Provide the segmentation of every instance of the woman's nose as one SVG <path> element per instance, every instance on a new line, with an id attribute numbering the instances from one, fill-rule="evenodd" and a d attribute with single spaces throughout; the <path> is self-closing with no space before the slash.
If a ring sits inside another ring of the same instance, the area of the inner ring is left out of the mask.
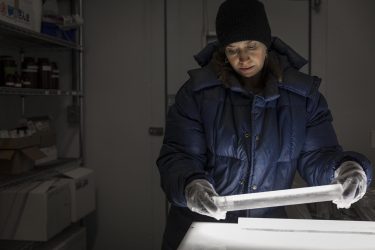
<path id="1" fill-rule="evenodd" d="M 240 50 L 239 53 L 239 59 L 240 61 L 244 61 L 248 59 L 248 55 L 246 51 L 242 50 Z"/>

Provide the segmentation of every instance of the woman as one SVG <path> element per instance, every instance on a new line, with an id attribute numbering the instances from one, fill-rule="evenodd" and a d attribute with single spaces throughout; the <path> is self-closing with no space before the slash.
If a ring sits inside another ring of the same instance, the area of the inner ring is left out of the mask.
<path id="1" fill-rule="evenodd" d="M 348 207 L 363 196 L 372 178 L 372 165 L 361 153 L 343 151 L 338 143 L 331 123 L 332 117 L 325 100 L 318 90 L 320 79 L 297 71 L 307 62 L 279 39 L 271 37 L 271 32 L 263 5 L 255 0 L 227 0 L 219 8 L 216 19 L 216 30 L 218 42 L 205 48 L 196 58 L 202 68 L 189 71 L 190 78 L 180 89 L 168 114 L 166 133 L 160 155 L 157 162 L 162 180 L 162 187 L 171 203 L 171 207 L 164 236 L 163 249 L 176 249 L 192 221 L 210 221 L 237 222 L 238 217 L 286 217 L 283 207 L 276 207 L 230 212 L 221 211 L 214 203 L 212 197 L 286 189 L 290 189 L 297 170 L 310 186 L 324 185 L 332 183 L 343 183 L 344 192 L 341 199 L 334 201 L 339 208 Z"/>

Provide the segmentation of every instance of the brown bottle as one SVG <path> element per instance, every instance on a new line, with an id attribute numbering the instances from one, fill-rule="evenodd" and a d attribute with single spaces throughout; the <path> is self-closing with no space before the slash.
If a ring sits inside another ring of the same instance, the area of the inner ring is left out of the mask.
<path id="1" fill-rule="evenodd" d="M 13 76 L 13 79 L 14 87 L 21 88 L 22 88 L 22 83 L 20 75 L 16 72 Z"/>
<path id="2" fill-rule="evenodd" d="M 50 88 L 51 76 L 52 68 L 50 63 L 48 59 L 46 58 L 39 58 L 38 61 L 38 88 L 46 89 Z"/>
<path id="3" fill-rule="evenodd" d="M 59 89 L 59 75 L 60 75 L 58 67 L 56 63 L 54 62 L 51 63 L 52 67 L 51 82 L 51 88 L 54 89 Z"/>
<path id="4" fill-rule="evenodd" d="M 21 74 L 22 83 L 23 87 L 28 88 L 37 88 L 38 78 L 38 66 L 35 61 L 34 58 L 30 57 L 25 57 L 23 63 L 22 61 Z"/>
<path id="5" fill-rule="evenodd" d="M 0 86 L 14 87 L 14 75 L 17 71 L 17 66 L 15 61 L 12 57 L 8 56 L 1 56 L 0 59 Z"/>

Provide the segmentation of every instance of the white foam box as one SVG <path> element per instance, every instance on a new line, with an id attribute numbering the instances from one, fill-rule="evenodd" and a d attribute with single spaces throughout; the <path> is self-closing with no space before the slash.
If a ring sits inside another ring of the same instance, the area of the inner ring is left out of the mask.
<path id="1" fill-rule="evenodd" d="M 66 179 L 56 178 L 47 180 L 27 183 L 1 190 L 0 195 L 0 239 L 9 240 L 47 241 L 71 224 L 71 204 L 70 181 Z"/>
<path id="2" fill-rule="evenodd" d="M 193 222 L 177 250 L 206 249 L 234 249 L 239 250 L 256 249 L 279 250 L 281 249 L 296 250 L 367 250 L 374 249 L 375 235 L 375 222 L 361 221 L 293 219 L 253 218 L 239 218 L 238 223 L 221 223 L 199 222 Z"/>
<path id="3" fill-rule="evenodd" d="M 41 27 L 42 5 L 42 0 L 0 0 L 0 20 L 19 26 L 25 28 L 38 32 L 40 32 Z"/>
<path id="4" fill-rule="evenodd" d="M 71 193 L 72 198 L 71 209 L 71 217 L 73 223 L 84 217 L 95 210 L 95 189 L 94 174 L 93 170 L 87 168 L 79 167 L 72 170 L 66 172 L 62 172 L 62 178 L 69 180 L 70 184 L 69 185 Z"/>

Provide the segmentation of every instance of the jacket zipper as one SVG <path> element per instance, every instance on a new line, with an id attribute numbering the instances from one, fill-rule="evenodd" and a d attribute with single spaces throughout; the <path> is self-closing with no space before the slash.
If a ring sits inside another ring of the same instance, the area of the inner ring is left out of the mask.
<path id="1" fill-rule="evenodd" d="M 248 192 L 249 194 L 250 178 L 251 174 L 252 176 L 253 168 L 254 157 L 253 152 L 254 145 L 253 141 L 254 135 L 253 137 L 254 131 L 254 119 L 253 112 L 255 105 L 256 96 L 254 96 L 253 99 L 251 109 L 250 134 L 250 140 L 251 140 L 249 144 L 249 157 L 250 155 L 249 163 L 249 167 L 247 170 L 246 179 L 244 188 L 247 194 Z M 246 217 L 250 217 L 250 214 L 251 216 L 250 210 L 246 210 Z"/>

